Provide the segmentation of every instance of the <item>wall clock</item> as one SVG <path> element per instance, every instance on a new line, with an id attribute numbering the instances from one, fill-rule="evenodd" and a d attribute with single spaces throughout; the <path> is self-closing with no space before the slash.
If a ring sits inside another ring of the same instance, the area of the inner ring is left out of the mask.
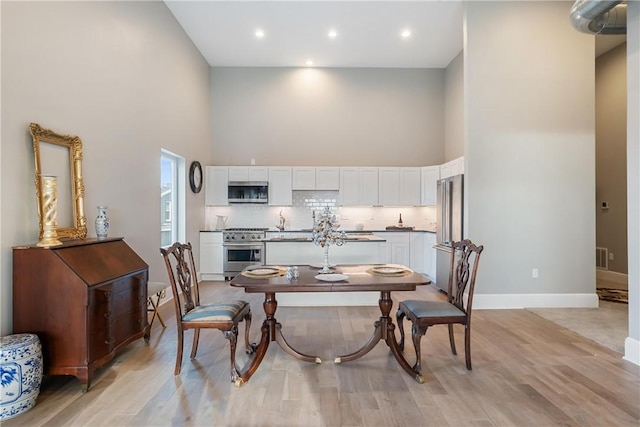
<path id="1" fill-rule="evenodd" d="M 189 173 L 189 181 L 190 187 L 193 193 L 198 193 L 201 191 L 203 178 L 201 163 L 197 161 L 193 161 L 190 166 Z"/>

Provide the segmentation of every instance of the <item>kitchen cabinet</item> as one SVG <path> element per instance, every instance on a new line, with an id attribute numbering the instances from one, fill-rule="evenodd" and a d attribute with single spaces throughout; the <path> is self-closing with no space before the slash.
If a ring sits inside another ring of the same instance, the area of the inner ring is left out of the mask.
<path id="1" fill-rule="evenodd" d="M 436 244 L 436 233 L 424 233 L 424 272 L 427 276 L 433 280 L 435 280 L 436 276 L 436 249 L 434 248 Z"/>
<path id="2" fill-rule="evenodd" d="M 339 168 L 340 174 L 340 191 L 339 193 L 340 205 L 345 206 L 373 206 L 378 205 L 378 168 L 374 167 L 344 167 Z"/>
<path id="3" fill-rule="evenodd" d="M 448 162 L 444 164 L 440 165 L 440 179 L 447 178 L 456 175 L 463 174 L 465 173 L 464 166 L 464 156 L 457 158 Z"/>
<path id="4" fill-rule="evenodd" d="M 424 206 L 436 206 L 437 202 L 437 182 L 440 177 L 440 166 L 421 167 L 421 204 Z"/>
<path id="5" fill-rule="evenodd" d="M 264 166 L 228 166 L 228 181 L 241 181 L 245 182 L 248 181 L 254 182 L 259 181 L 268 182 L 268 167 Z"/>
<path id="6" fill-rule="evenodd" d="M 205 166 L 205 205 L 210 206 L 215 206 L 228 205 L 228 167 L 214 166 Z"/>
<path id="7" fill-rule="evenodd" d="M 282 206 L 292 206 L 292 167 L 268 167 L 269 179 L 269 205 Z"/>
<path id="8" fill-rule="evenodd" d="M 421 169 L 418 167 L 381 167 L 379 170 L 379 204 L 383 206 L 417 206 L 421 204 Z"/>
<path id="9" fill-rule="evenodd" d="M 200 272 L 202 280 L 224 280 L 224 253 L 222 232 L 200 232 L 200 260 L 199 264 L 200 268 Z"/>
<path id="10" fill-rule="evenodd" d="M 340 167 L 316 167 L 316 190 L 340 190 Z"/>
<path id="11" fill-rule="evenodd" d="M 316 167 L 292 167 L 292 190 L 316 190 Z"/>
<path id="12" fill-rule="evenodd" d="M 293 167 L 292 170 L 293 190 L 340 190 L 340 182 L 339 167 Z"/>
<path id="13" fill-rule="evenodd" d="M 417 272 L 424 273 L 425 269 L 424 254 L 424 247 L 425 235 L 428 233 L 420 232 L 410 232 L 409 241 L 410 239 L 410 246 L 409 250 L 410 260 L 409 267 L 413 270 Z"/>
<path id="14" fill-rule="evenodd" d="M 148 265 L 121 238 L 103 239 L 67 240 L 60 246 L 45 248 L 34 246 L 13 247 L 13 333 L 37 333 L 42 344 L 44 371 L 45 375 L 71 375 L 77 377 L 86 391 L 90 386 L 94 371 L 112 360 L 118 351 L 128 344 L 142 337 L 148 340 L 147 297 Z"/>
<path id="15" fill-rule="evenodd" d="M 411 232 L 384 232 L 379 235 L 387 241 L 381 244 L 385 263 L 399 264 L 411 267 L 410 242 L 410 238 Z"/>

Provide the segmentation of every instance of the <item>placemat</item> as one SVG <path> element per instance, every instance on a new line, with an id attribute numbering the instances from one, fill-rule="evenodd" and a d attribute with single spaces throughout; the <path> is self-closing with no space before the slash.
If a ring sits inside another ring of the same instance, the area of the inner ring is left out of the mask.
<path id="1" fill-rule="evenodd" d="M 366 270 L 366 272 L 372 275 L 386 277 L 401 277 L 409 275 L 413 273 L 414 272 L 410 269 L 405 269 L 401 272 L 395 273 L 381 273 L 376 271 L 372 268 L 370 268 Z"/>
<path id="2" fill-rule="evenodd" d="M 241 274 L 246 277 L 258 279 L 260 279 L 276 277 L 285 275 L 286 271 L 287 270 L 283 268 L 279 268 L 279 270 L 274 272 L 274 273 L 266 275 L 260 274 L 252 274 L 251 271 L 244 271 L 239 274 Z"/>

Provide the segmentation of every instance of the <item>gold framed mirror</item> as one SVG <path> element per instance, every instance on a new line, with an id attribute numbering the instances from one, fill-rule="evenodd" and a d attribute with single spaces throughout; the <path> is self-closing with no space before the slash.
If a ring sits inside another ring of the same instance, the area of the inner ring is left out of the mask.
<path id="1" fill-rule="evenodd" d="M 84 185 L 82 175 L 82 142 L 78 136 L 58 134 L 35 123 L 30 123 L 30 130 L 33 140 L 33 146 L 35 161 L 35 183 L 39 223 L 39 239 L 43 238 L 43 207 L 42 176 L 56 176 L 58 184 L 57 193 L 57 238 L 85 239 L 87 234 L 86 218 L 84 212 Z"/>

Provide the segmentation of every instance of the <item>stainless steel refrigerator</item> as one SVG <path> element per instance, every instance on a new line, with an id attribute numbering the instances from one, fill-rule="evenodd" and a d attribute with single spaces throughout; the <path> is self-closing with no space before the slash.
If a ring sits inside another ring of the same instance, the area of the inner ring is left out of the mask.
<path id="1" fill-rule="evenodd" d="M 435 286 L 446 292 L 447 290 L 450 267 L 451 243 L 455 241 L 460 241 L 463 237 L 463 175 L 457 175 L 439 180 L 437 184 L 437 211 L 436 248 L 436 277 Z"/>

